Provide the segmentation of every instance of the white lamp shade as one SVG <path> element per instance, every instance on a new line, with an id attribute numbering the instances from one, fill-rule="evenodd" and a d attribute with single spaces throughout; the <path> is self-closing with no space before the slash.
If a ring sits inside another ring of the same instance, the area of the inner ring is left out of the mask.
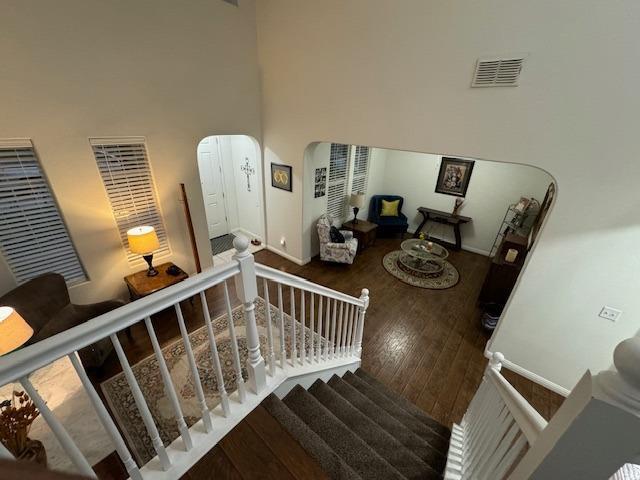
<path id="1" fill-rule="evenodd" d="M 354 193 L 356 194 L 351 194 L 349 203 L 351 207 L 363 208 L 365 203 L 365 194 L 361 193 Z"/>
<path id="2" fill-rule="evenodd" d="M 151 253 L 159 248 L 159 241 L 156 233 L 154 227 L 150 226 L 138 226 L 140 227 L 135 227 L 127 231 L 127 234 L 130 251 L 133 253 L 144 255 Z"/>
<path id="3" fill-rule="evenodd" d="M 32 328 L 28 324 L 12 307 L 0 307 L 0 355 L 3 355 L 19 347 L 28 341 L 34 333 Z"/>

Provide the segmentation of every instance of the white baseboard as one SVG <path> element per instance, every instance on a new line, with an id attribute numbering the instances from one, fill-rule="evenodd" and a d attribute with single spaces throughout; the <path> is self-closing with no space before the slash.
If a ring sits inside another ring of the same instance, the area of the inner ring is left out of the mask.
<path id="1" fill-rule="evenodd" d="M 544 378 L 506 359 L 502 363 L 503 367 L 520 375 L 562 396 L 567 397 L 571 392 L 571 391 Z M 490 358 L 493 353 L 488 350 L 485 350 L 485 357 Z"/>
<path id="2" fill-rule="evenodd" d="M 241 227 L 239 227 L 231 229 L 231 233 L 235 235 L 240 234 L 246 237 L 250 240 L 251 240 L 255 238 L 259 239 L 262 243 L 262 237 L 259 235 L 255 233 L 245 229 Z"/>
<path id="3" fill-rule="evenodd" d="M 307 259 L 301 260 L 272 246 L 267 244 L 266 249 L 281 256 L 286 259 L 291 261 L 297 264 L 298 265 L 303 266 L 310 262 L 310 259 Z"/>
<path id="4" fill-rule="evenodd" d="M 486 250 L 481 249 L 471 246 L 462 243 L 461 248 L 463 250 L 478 254 L 485 256 L 490 256 L 490 252 Z M 433 238 L 450 243 L 450 241 L 436 236 L 433 236 Z M 414 231 L 407 230 L 409 231 L 406 232 L 412 235 L 415 233 L 415 229 Z"/>

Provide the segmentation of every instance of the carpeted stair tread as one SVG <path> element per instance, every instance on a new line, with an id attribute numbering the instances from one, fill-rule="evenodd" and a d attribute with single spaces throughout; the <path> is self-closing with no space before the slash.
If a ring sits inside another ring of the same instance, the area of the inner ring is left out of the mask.
<path id="1" fill-rule="evenodd" d="M 411 479 L 435 480 L 441 478 L 441 475 L 416 456 L 376 423 L 361 412 L 337 392 L 321 380 L 317 380 L 308 390 L 318 401 L 348 427 L 375 451 L 405 477 Z"/>
<path id="2" fill-rule="evenodd" d="M 424 440 L 410 430 L 403 424 L 373 402 L 367 397 L 351 385 L 335 374 L 327 384 L 366 416 L 374 421 L 403 445 L 435 470 L 440 472 L 444 470 L 446 462 L 446 456 L 432 447 Z"/>
<path id="3" fill-rule="evenodd" d="M 425 412 L 400 395 L 394 392 L 386 386 L 363 370 L 360 368 L 356 370 L 355 374 L 377 389 L 418 419 L 444 438 L 449 440 L 451 433 L 450 429 L 440 423 Z"/>
<path id="4" fill-rule="evenodd" d="M 447 439 L 438 434 L 374 387 L 349 371 L 348 370 L 342 378 L 358 390 L 417 435 L 428 442 L 430 446 L 442 453 L 443 455 L 447 455 L 449 443 Z"/>
<path id="5" fill-rule="evenodd" d="M 319 464 L 327 475 L 334 480 L 357 480 L 361 478 L 330 446 L 312 430 L 274 394 L 271 394 L 265 398 L 261 404 L 301 445 Z"/>
<path id="6" fill-rule="evenodd" d="M 370 480 L 381 479 L 402 479 L 403 477 L 400 473 L 370 447 L 327 409 L 314 397 L 298 384 L 287 395 L 284 399 L 284 403 L 312 430 L 321 438 L 350 466 L 364 479 Z"/>

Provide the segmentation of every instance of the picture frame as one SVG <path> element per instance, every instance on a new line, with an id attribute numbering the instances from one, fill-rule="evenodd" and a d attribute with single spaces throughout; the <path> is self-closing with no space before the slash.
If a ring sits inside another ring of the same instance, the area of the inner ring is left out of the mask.
<path id="1" fill-rule="evenodd" d="M 442 157 L 440 168 L 436 185 L 435 192 L 438 193 L 460 197 L 465 197 L 468 187 L 475 162 L 472 160 L 468 160 L 451 157 Z"/>
<path id="2" fill-rule="evenodd" d="M 279 164 L 271 163 L 271 181 L 272 187 L 284 190 L 292 193 L 292 167 L 288 165 Z"/>
<path id="3" fill-rule="evenodd" d="M 314 198 L 318 198 L 326 196 L 326 176 L 327 170 L 326 166 L 321 168 L 315 168 L 314 191 Z"/>

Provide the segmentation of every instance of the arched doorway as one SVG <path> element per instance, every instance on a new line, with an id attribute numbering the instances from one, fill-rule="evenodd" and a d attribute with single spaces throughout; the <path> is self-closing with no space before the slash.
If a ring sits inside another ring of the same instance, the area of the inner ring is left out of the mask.
<path id="1" fill-rule="evenodd" d="M 198 145 L 197 151 L 198 165 L 205 209 L 208 232 L 214 264 L 221 264 L 229 261 L 233 252 L 233 239 L 238 235 L 244 235 L 252 241 L 251 250 L 256 251 L 263 248 L 265 237 L 264 207 L 263 200 L 263 177 L 261 157 L 258 143 L 254 138 L 244 135 L 216 135 L 203 138 Z"/>

